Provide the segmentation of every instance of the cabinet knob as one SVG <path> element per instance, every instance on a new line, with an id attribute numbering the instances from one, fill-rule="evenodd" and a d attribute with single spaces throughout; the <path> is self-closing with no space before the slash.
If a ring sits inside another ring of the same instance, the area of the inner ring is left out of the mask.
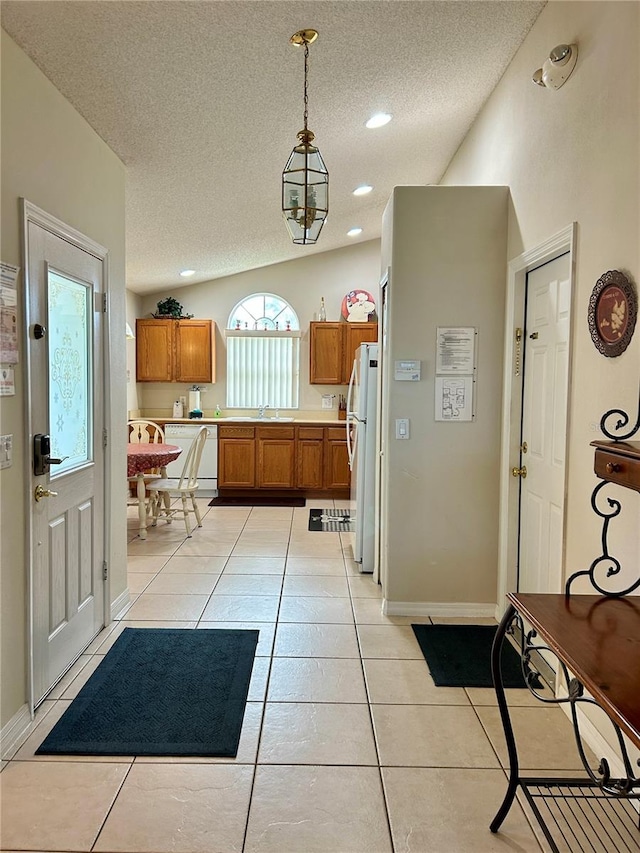
<path id="1" fill-rule="evenodd" d="M 616 463 L 610 461 L 606 463 L 605 469 L 608 474 L 619 472 L 621 468 L 620 464 Z"/>

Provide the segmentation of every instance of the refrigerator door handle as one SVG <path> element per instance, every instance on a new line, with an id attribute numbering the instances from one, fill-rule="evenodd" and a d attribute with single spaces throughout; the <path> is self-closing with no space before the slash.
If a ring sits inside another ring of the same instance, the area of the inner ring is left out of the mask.
<path id="1" fill-rule="evenodd" d="M 353 391 L 355 382 L 356 368 L 356 363 L 354 359 L 352 370 L 348 387 L 346 408 L 347 406 L 347 416 L 354 415 L 352 406 L 353 400 Z"/>
<path id="2" fill-rule="evenodd" d="M 352 433 L 352 428 L 356 423 L 348 417 L 346 424 L 346 437 L 347 441 L 348 461 L 349 470 L 352 471 L 353 469 L 353 447 L 351 439 Z"/>

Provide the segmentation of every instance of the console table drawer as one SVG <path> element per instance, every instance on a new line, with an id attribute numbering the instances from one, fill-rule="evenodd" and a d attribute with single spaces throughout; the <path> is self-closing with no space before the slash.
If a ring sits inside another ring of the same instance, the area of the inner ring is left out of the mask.
<path id="1" fill-rule="evenodd" d="M 616 450 L 598 447 L 595 452 L 594 469 L 597 476 L 608 481 L 618 484 L 624 487 L 640 491 L 640 457 L 620 452 Z"/>

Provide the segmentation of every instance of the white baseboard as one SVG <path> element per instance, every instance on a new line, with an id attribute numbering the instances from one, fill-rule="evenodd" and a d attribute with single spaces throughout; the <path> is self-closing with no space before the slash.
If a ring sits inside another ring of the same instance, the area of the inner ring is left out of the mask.
<path id="1" fill-rule="evenodd" d="M 25 703 L 0 731 L 0 754 L 3 760 L 8 760 L 13 757 L 17 749 L 21 744 L 24 738 L 32 724 L 32 721 L 28 705 Z"/>
<path id="2" fill-rule="evenodd" d="M 116 620 L 119 619 L 122 612 L 130 603 L 131 599 L 130 593 L 128 588 L 126 588 L 121 595 L 112 602 L 110 611 L 112 620 Z"/>
<path id="3" fill-rule="evenodd" d="M 456 617 L 483 617 L 494 618 L 496 610 L 496 603 L 432 602 L 408 602 L 390 601 L 384 598 L 382 611 L 385 615 L 392 616 L 426 617 L 433 616 Z"/>

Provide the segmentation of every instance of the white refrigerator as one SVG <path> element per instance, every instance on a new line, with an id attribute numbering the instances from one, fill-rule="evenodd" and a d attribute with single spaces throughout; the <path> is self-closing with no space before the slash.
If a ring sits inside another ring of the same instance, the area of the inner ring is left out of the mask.
<path id="1" fill-rule="evenodd" d="M 355 531 L 351 538 L 355 561 L 359 564 L 360 572 L 373 572 L 375 559 L 375 530 L 376 520 L 375 489 L 378 344 L 362 343 L 357 351 L 349 386 L 347 401 L 347 443 L 351 473 L 351 507 L 355 514 Z"/>

